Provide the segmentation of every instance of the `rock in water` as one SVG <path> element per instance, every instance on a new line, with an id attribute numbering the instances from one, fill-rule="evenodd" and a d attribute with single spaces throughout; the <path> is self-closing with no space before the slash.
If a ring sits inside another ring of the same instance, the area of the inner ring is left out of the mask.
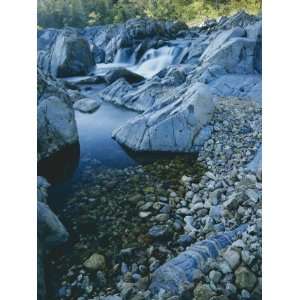
<path id="1" fill-rule="evenodd" d="M 88 74 L 91 68 L 95 66 L 95 61 L 88 42 L 84 37 L 79 36 L 75 30 L 65 29 L 58 35 L 53 46 L 47 51 L 43 51 L 39 53 L 38 62 L 39 67 L 46 73 L 56 77 L 83 76 Z"/>
<path id="2" fill-rule="evenodd" d="M 132 83 L 143 81 L 145 79 L 142 76 L 133 72 L 121 67 L 117 68 L 114 68 L 109 71 L 105 74 L 105 81 L 109 84 L 110 84 L 121 78 L 124 78 L 127 82 Z"/>
<path id="3" fill-rule="evenodd" d="M 106 263 L 105 258 L 104 256 L 97 253 L 95 253 L 87 259 L 84 263 L 84 265 L 87 269 L 94 270 L 99 270 L 104 271 L 106 268 Z"/>
<path id="4" fill-rule="evenodd" d="M 71 100 L 66 91 L 60 82 L 44 75 L 39 69 L 38 72 L 38 103 L 37 114 L 38 160 L 44 159 L 61 150 L 68 145 L 75 144 L 78 142 L 78 134 Z"/>
<path id="5" fill-rule="evenodd" d="M 211 118 L 215 107 L 212 96 L 207 86 L 201 83 L 196 83 L 190 87 L 178 98 L 175 96 L 169 98 L 128 122 L 122 127 L 113 132 L 113 136 L 119 143 L 123 144 L 132 149 L 138 151 L 158 151 L 187 152 L 196 151 L 200 145 L 196 145 L 197 138 L 201 131 Z"/>
<path id="6" fill-rule="evenodd" d="M 152 276 L 152 281 L 149 288 L 153 295 L 155 295 L 164 292 L 170 296 L 175 296 L 184 297 L 194 283 L 194 274 L 203 267 L 208 258 L 216 258 L 223 249 L 230 245 L 233 241 L 237 239 L 238 235 L 247 229 L 247 225 L 245 224 L 238 227 L 237 229 L 218 235 L 207 240 L 201 241 L 194 244 L 185 251 L 173 259 L 172 259 L 157 269 Z"/>
<path id="7" fill-rule="evenodd" d="M 101 104 L 97 101 L 93 99 L 88 98 L 84 98 L 79 100 L 74 103 L 73 108 L 81 112 L 86 113 L 91 113 L 95 111 L 99 108 Z"/>
<path id="8" fill-rule="evenodd" d="M 38 300 L 44 300 L 46 296 L 46 289 L 44 277 L 44 261 L 45 251 L 50 248 L 54 247 L 63 243 L 68 239 L 69 235 L 65 228 L 58 218 L 51 210 L 46 203 L 47 193 L 47 189 L 49 185 L 45 179 L 39 176 L 38 181 L 38 188 L 37 186 L 38 199 L 42 199 L 44 202 L 37 201 L 37 235 L 38 244 L 37 251 L 37 296 Z"/>

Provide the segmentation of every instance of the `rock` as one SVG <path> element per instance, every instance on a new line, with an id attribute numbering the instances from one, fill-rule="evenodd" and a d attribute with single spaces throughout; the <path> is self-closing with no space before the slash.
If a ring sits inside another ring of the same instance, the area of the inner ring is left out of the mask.
<path id="1" fill-rule="evenodd" d="M 119 142 L 134 150 L 141 151 L 178 151 L 185 152 L 194 151 L 200 146 L 193 143 L 201 130 L 211 118 L 214 109 L 214 105 L 211 94 L 205 85 L 199 83 L 192 86 L 178 99 L 168 99 L 161 105 L 156 106 L 126 123 L 124 126 L 114 131 L 112 136 Z"/>
<path id="2" fill-rule="evenodd" d="M 257 280 L 256 276 L 247 268 L 242 266 L 235 271 L 235 278 L 236 276 L 235 282 L 236 286 L 240 289 L 246 289 L 250 291 L 253 289 L 257 281 Z"/>
<path id="3" fill-rule="evenodd" d="M 180 235 L 177 241 L 178 244 L 184 247 L 188 246 L 192 243 L 193 239 L 190 235 L 184 234 L 182 235 Z"/>
<path id="4" fill-rule="evenodd" d="M 237 291 L 237 289 L 234 284 L 233 284 L 229 282 L 226 283 L 225 291 L 226 295 L 230 296 L 232 295 L 236 295 Z"/>
<path id="5" fill-rule="evenodd" d="M 237 251 L 228 249 L 230 250 L 228 250 L 226 251 L 223 256 L 226 261 L 230 266 L 234 271 L 237 268 L 240 263 L 240 255 Z"/>
<path id="6" fill-rule="evenodd" d="M 84 37 L 79 36 L 77 32 L 73 30 L 68 28 L 61 31 L 56 38 L 55 42 L 51 48 L 48 52 L 40 52 L 38 58 L 38 65 L 46 74 L 50 74 L 55 77 L 83 76 L 88 74 L 92 67 L 94 67 L 95 63 L 88 41 Z"/>
<path id="7" fill-rule="evenodd" d="M 222 274 L 220 272 L 213 270 L 211 271 L 210 271 L 209 275 L 209 279 L 215 283 L 215 284 L 219 283 L 222 277 Z"/>
<path id="8" fill-rule="evenodd" d="M 245 193 L 249 200 L 255 203 L 257 203 L 260 197 L 258 193 L 255 190 L 251 189 L 247 189 Z"/>
<path id="9" fill-rule="evenodd" d="M 104 271 L 106 268 L 106 261 L 104 256 L 97 253 L 95 253 L 87 259 L 84 263 L 83 265 L 88 269 L 93 270 L 99 270 Z"/>
<path id="10" fill-rule="evenodd" d="M 66 146 L 78 143 L 78 134 L 73 110 L 71 100 L 61 83 L 46 76 L 38 69 L 38 97 L 37 120 L 37 132 L 38 160 L 44 159 L 65 148 Z"/>
<path id="11" fill-rule="evenodd" d="M 247 169 L 256 174 L 259 179 L 261 180 L 262 168 L 262 147 L 260 146 L 255 156 L 251 162 L 247 165 Z"/>
<path id="12" fill-rule="evenodd" d="M 236 26 L 245 27 L 250 24 L 252 24 L 258 21 L 259 19 L 259 17 L 252 15 L 247 14 L 245 11 L 241 10 L 232 16 L 228 18 L 222 18 L 218 24 L 217 27 L 221 29 L 229 29 Z"/>
<path id="13" fill-rule="evenodd" d="M 152 238 L 156 240 L 166 240 L 170 238 L 171 234 L 169 227 L 166 225 L 156 225 L 152 227 L 151 227 L 148 232 L 148 235 Z"/>
<path id="14" fill-rule="evenodd" d="M 254 67 L 255 63 L 254 58 L 254 53 L 256 45 L 256 42 L 250 39 L 238 37 L 230 39 L 226 42 L 218 49 L 211 53 L 209 51 L 201 56 L 201 66 L 203 69 L 211 65 L 216 65 L 221 66 L 229 73 L 250 74 L 255 71 Z"/>
<path id="15" fill-rule="evenodd" d="M 44 257 L 47 250 L 57 246 L 67 241 L 69 235 L 64 226 L 57 217 L 45 203 L 38 201 L 37 204 L 37 238 L 38 242 L 37 247 L 37 288 L 38 300 L 44 300 L 46 297 L 46 288 L 44 276 Z"/>
<path id="16" fill-rule="evenodd" d="M 105 52 L 105 63 L 113 62 L 118 52 L 118 50 L 126 48 L 133 49 L 137 48 L 137 58 L 139 58 L 146 50 L 158 45 L 158 40 L 162 38 L 174 38 L 177 33 L 188 28 L 186 24 L 177 21 L 173 22 L 169 21 L 160 21 L 149 18 L 137 18 L 129 20 L 123 24 L 117 24 L 93 27 L 88 27 L 83 30 L 82 33 L 93 45 L 104 50 Z"/>
<path id="17" fill-rule="evenodd" d="M 97 101 L 93 99 L 88 98 L 84 98 L 79 100 L 74 103 L 73 108 L 81 112 L 86 113 L 91 113 L 95 111 L 99 108 L 101 104 Z"/>
<path id="18" fill-rule="evenodd" d="M 110 70 L 106 73 L 104 77 L 106 82 L 109 84 L 110 84 L 121 78 L 124 78 L 128 83 L 132 83 L 139 82 L 144 80 L 144 77 L 129 70 L 125 68 L 119 67 L 118 68 L 114 68 Z"/>
<path id="19" fill-rule="evenodd" d="M 244 299 L 251 299 L 251 295 L 247 290 L 243 289 L 241 293 L 241 298 Z"/>
<path id="20" fill-rule="evenodd" d="M 94 59 L 96 64 L 104 63 L 105 61 L 105 52 L 104 50 L 100 48 L 95 45 L 93 45 L 92 52 Z"/>
<path id="21" fill-rule="evenodd" d="M 237 228 L 233 231 L 226 232 L 220 235 L 214 236 L 209 239 L 200 241 L 192 245 L 188 249 L 159 267 L 153 274 L 151 283 L 149 289 L 153 295 L 157 295 L 161 290 L 165 290 L 171 296 L 175 295 L 181 297 L 193 286 L 195 278 L 193 274 L 197 274 L 196 271 L 203 268 L 209 258 L 216 258 L 219 254 L 220 251 L 230 245 L 233 241 L 237 239 L 237 236 L 246 230 L 247 225 L 245 225 Z"/>
<path id="22" fill-rule="evenodd" d="M 49 182 L 43 177 L 39 176 L 37 178 L 37 200 L 40 202 L 46 203 L 47 201 L 48 193 L 48 189 L 50 186 Z"/>
<path id="23" fill-rule="evenodd" d="M 195 300 L 210 300 L 215 294 L 215 292 L 208 286 L 210 285 L 199 283 L 194 290 L 194 296 Z"/>

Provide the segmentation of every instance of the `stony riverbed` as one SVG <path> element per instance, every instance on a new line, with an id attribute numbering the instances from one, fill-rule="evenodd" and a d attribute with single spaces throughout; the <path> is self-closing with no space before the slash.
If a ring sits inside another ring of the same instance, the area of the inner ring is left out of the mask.
<path id="1" fill-rule="evenodd" d="M 136 280 L 147 285 L 150 273 L 167 259 L 171 255 L 175 255 L 180 243 L 184 244 L 193 241 L 187 237 L 180 237 L 184 232 L 184 220 L 174 214 L 174 210 L 179 207 L 178 203 L 183 199 L 186 192 L 186 187 L 181 179 L 185 175 L 189 175 L 195 183 L 199 181 L 206 168 L 196 161 L 196 157 L 190 155 L 161 160 L 145 166 L 131 167 L 126 169 L 88 170 L 81 176 L 88 178 L 93 178 L 92 182 L 89 180 L 72 194 L 66 201 L 64 209 L 58 214 L 71 235 L 68 244 L 52 252 L 48 258 L 49 273 L 51 277 L 48 281 L 55 284 L 51 287 L 53 299 L 62 298 L 76 299 L 83 294 L 90 297 L 107 293 L 117 293 L 116 285 L 120 275 L 129 269 Z M 102 266 L 93 271 L 93 266 L 88 267 L 84 266 L 87 259 L 96 252 L 99 256 Z M 59 293 L 55 295 L 59 287 Z M 170 249 L 174 249 L 172 254 Z"/>

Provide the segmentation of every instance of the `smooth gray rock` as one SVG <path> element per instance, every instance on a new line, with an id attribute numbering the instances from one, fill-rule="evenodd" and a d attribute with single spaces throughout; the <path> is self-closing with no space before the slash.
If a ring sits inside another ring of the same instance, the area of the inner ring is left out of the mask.
<path id="1" fill-rule="evenodd" d="M 102 91 L 99 95 L 104 100 L 136 111 L 143 112 L 162 102 L 173 95 L 179 96 L 182 91 L 177 90 L 176 88 L 182 85 L 186 80 L 186 70 L 189 67 L 181 66 L 170 66 L 170 67 L 162 71 L 156 76 L 150 80 L 145 81 L 145 83 L 135 87 L 131 85 L 123 78 L 119 79 L 104 89 Z"/>
<path id="2" fill-rule="evenodd" d="M 77 129 L 74 117 L 74 112 L 72 108 L 64 99 L 54 96 L 50 96 L 39 104 L 37 111 L 37 125 L 38 147 L 38 160 L 48 157 L 52 154 L 61 150 L 67 145 L 75 144 L 78 140 L 78 136 Z"/>
<path id="3" fill-rule="evenodd" d="M 44 75 L 39 69 L 38 71 L 38 103 L 37 114 L 38 160 L 44 159 L 61 150 L 68 145 L 74 144 L 78 142 L 78 134 L 71 100 L 62 83 Z"/>
<path id="4" fill-rule="evenodd" d="M 198 145 L 194 143 L 201 130 L 210 120 L 214 109 L 214 104 L 212 95 L 206 85 L 200 83 L 196 83 L 187 89 L 179 96 L 175 95 L 166 100 L 162 103 L 155 106 L 128 122 L 123 126 L 113 132 L 113 136 L 119 143 L 123 144 L 132 149 L 138 151 L 159 151 L 188 152 L 195 151 Z"/>
<path id="5" fill-rule="evenodd" d="M 100 107 L 101 103 L 99 101 L 92 99 L 88 98 L 84 98 L 75 102 L 73 106 L 74 109 L 84 113 L 91 113 L 95 111 Z"/>
<path id="6" fill-rule="evenodd" d="M 249 74 L 254 72 L 254 53 L 256 45 L 256 41 L 250 39 L 239 37 L 230 38 L 230 39 L 218 48 L 203 54 L 200 59 L 201 61 L 201 65 L 203 68 L 207 67 L 211 65 L 218 65 L 223 67 L 229 73 Z"/>
<path id="7" fill-rule="evenodd" d="M 38 65 L 46 74 L 50 74 L 55 77 L 83 76 L 88 74 L 91 69 L 95 66 L 95 61 L 88 42 L 84 37 L 78 35 L 76 31 L 68 28 L 60 32 L 56 38 L 54 43 L 52 47 L 45 51 L 39 51 L 38 56 Z"/>
<path id="8" fill-rule="evenodd" d="M 46 179 L 42 177 L 38 177 L 37 182 L 37 242 L 38 240 L 37 247 L 37 299 L 42 300 L 46 299 L 46 292 L 44 264 L 44 258 L 47 250 L 51 248 L 55 247 L 67 241 L 69 235 L 67 231 L 63 225 L 57 217 L 51 210 L 46 203 L 47 201 L 47 190 L 50 186 Z"/>
<path id="9" fill-rule="evenodd" d="M 175 21 L 160 21 L 149 18 L 137 18 L 135 19 L 131 19 L 123 24 L 116 24 L 86 28 L 81 32 L 92 44 L 105 51 L 105 63 L 112 62 L 114 59 L 119 49 L 128 48 L 134 49 L 141 45 L 137 54 L 137 58 L 141 56 L 145 51 L 151 48 L 155 45 L 157 46 L 160 39 L 171 39 L 175 37 L 178 32 L 188 29 L 187 25 L 181 22 Z"/>
<path id="10" fill-rule="evenodd" d="M 62 243 L 67 241 L 69 235 L 65 228 L 58 218 L 51 210 L 48 205 L 42 202 L 38 201 L 37 204 L 37 210 L 38 232 L 38 236 L 39 240 L 43 245 L 44 247 L 49 248 L 54 247 Z"/>
<path id="11" fill-rule="evenodd" d="M 106 73 L 104 77 L 106 82 L 109 84 L 110 84 L 121 78 L 124 78 L 127 82 L 132 83 L 143 81 L 145 78 L 142 76 L 127 69 L 122 67 L 117 67 L 119 68 L 114 68 L 110 70 Z"/>

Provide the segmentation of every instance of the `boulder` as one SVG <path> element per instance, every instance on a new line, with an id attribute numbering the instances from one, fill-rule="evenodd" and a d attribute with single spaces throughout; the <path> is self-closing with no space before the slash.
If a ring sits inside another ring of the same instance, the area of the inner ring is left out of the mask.
<path id="1" fill-rule="evenodd" d="M 129 83 L 133 83 L 142 81 L 145 79 L 144 77 L 125 68 L 121 67 L 117 67 L 110 70 L 106 73 L 104 77 L 106 82 L 109 84 L 110 84 L 121 78 L 123 78 Z"/>
<path id="2" fill-rule="evenodd" d="M 55 40 L 55 42 L 49 50 L 45 51 L 40 51 L 38 54 L 38 65 L 45 73 L 50 74 L 55 77 L 59 77 L 82 76 L 87 75 L 91 69 L 95 66 L 95 61 L 88 42 L 84 37 L 78 35 L 77 31 L 70 29 L 65 29 L 59 33 Z"/>
<path id="3" fill-rule="evenodd" d="M 144 82 L 145 83 L 134 87 L 125 80 L 123 78 L 119 79 L 101 91 L 100 95 L 104 100 L 139 112 L 143 112 L 162 102 L 173 95 L 179 95 L 182 93 L 182 89 L 178 90 L 176 88 L 182 85 L 186 80 L 186 68 L 181 66 L 171 66 L 162 71 L 153 78 Z"/>
<path id="4" fill-rule="evenodd" d="M 203 54 L 200 59 L 201 65 L 204 68 L 213 65 L 218 65 L 223 67 L 229 73 L 234 73 L 245 74 L 254 73 L 255 69 L 254 68 L 255 63 L 254 58 L 254 53 L 256 46 L 256 41 L 246 38 L 239 37 L 235 37 L 230 39 L 219 47 L 213 51 L 208 51 Z"/>
<path id="5" fill-rule="evenodd" d="M 105 63 L 113 62 L 118 50 L 122 48 L 128 48 L 135 49 L 140 45 L 142 41 L 149 39 L 157 41 L 160 39 L 170 39 L 176 37 L 177 33 L 188 28 L 186 24 L 176 21 L 160 21 L 149 18 L 137 18 L 129 20 L 123 24 L 118 24 L 101 26 L 86 28 L 81 33 L 93 44 L 105 51 Z M 145 43 L 141 46 L 141 50 L 138 56 L 139 56 L 147 50 L 153 47 L 153 42 Z"/>
<path id="6" fill-rule="evenodd" d="M 63 149 L 68 145 L 74 144 L 78 143 L 78 135 L 77 128 L 74 116 L 74 111 L 72 107 L 72 102 L 62 83 L 44 75 L 39 69 L 38 71 L 38 103 L 37 114 L 38 160 L 42 160 Z"/>
<path id="7" fill-rule="evenodd" d="M 38 197 L 37 206 L 37 269 L 37 300 L 46 300 L 46 288 L 44 274 L 44 258 L 47 250 L 57 246 L 67 241 L 69 235 L 65 228 L 58 218 L 51 210 L 46 203 L 47 199 L 47 190 L 50 185 L 45 178 L 38 177 L 37 184 L 37 199 Z"/>
<path id="8" fill-rule="evenodd" d="M 73 106 L 74 109 L 84 113 L 90 113 L 94 112 L 100 107 L 101 103 L 99 101 L 92 99 L 88 98 L 84 98 L 75 102 Z"/>
<path id="9" fill-rule="evenodd" d="M 160 104 L 156 105 L 142 114 L 131 120 L 121 127 L 113 132 L 113 137 L 120 143 L 136 151 L 160 151 L 183 152 L 192 152 L 197 150 L 200 145 L 196 145 L 195 141 L 203 128 L 211 119 L 214 109 L 214 104 L 212 96 L 207 86 L 200 83 L 196 83 L 184 91 L 181 96 L 174 95 Z"/>
<path id="10" fill-rule="evenodd" d="M 256 22 L 260 19 L 260 17 L 252 15 L 249 14 L 242 10 L 238 12 L 232 16 L 228 17 L 222 17 L 219 21 L 216 27 L 218 28 L 216 29 L 229 29 L 238 26 L 242 27 L 246 27 L 247 25 L 252 24 Z"/>

